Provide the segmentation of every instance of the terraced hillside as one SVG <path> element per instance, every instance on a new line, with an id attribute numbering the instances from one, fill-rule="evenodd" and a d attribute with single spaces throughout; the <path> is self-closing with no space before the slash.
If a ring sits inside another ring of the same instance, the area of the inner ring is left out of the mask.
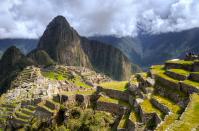
<path id="1" fill-rule="evenodd" d="M 93 131 L 100 130 L 121 130 L 134 131 L 155 130 L 160 131 L 169 130 L 173 131 L 178 130 L 182 131 L 195 130 L 199 130 L 199 100 L 199 60 L 172 60 L 165 62 L 165 65 L 156 65 L 151 67 L 149 72 L 136 74 L 132 76 L 126 81 L 113 81 L 105 75 L 99 74 L 86 68 L 70 66 L 53 66 L 46 68 L 28 67 L 21 72 L 15 81 L 13 81 L 11 89 L 1 96 L 0 102 L 1 106 L 0 111 L 0 128 L 5 129 L 45 130 L 89 130 Z"/>

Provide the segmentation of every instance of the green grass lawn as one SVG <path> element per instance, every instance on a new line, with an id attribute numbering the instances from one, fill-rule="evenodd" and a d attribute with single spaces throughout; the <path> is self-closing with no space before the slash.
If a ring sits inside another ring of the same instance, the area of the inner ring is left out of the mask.
<path id="1" fill-rule="evenodd" d="M 128 87 L 128 83 L 130 82 L 126 81 L 120 81 L 122 82 L 118 81 L 113 81 L 109 82 L 101 83 L 100 86 L 102 86 L 104 88 L 116 90 L 122 91 L 126 91 Z"/>
<path id="2" fill-rule="evenodd" d="M 199 125 L 199 95 L 197 94 L 192 94 L 191 96 L 191 100 L 186 110 L 182 115 L 180 119 L 181 120 L 179 120 L 169 126 L 171 127 L 167 129 L 169 130 L 172 131 L 190 131 L 194 128 L 198 127 Z"/>

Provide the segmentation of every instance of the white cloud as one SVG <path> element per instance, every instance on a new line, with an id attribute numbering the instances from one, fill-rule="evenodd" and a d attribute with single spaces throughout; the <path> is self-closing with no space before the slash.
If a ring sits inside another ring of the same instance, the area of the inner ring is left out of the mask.
<path id="1" fill-rule="evenodd" d="M 108 0 L 104 1 L 100 0 L 1 0 L 0 3 L 1 6 L 0 11 L 0 38 L 13 37 L 20 37 L 37 38 L 41 36 L 47 25 L 56 15 L 61 15 L 65 16 L 71 25 L 82 35 L 87 36 L 97 34 L 105 34 L 128 35 L 136 35 L 140 28 L 148 32 L 155 33 L 167 32 L 172 31 L 179 31 L 196 27 L 199 27 L 199 0 Z"/>

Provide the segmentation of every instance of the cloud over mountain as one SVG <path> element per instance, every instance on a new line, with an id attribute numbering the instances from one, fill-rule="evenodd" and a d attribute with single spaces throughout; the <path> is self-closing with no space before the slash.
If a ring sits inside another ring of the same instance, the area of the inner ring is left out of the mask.
<path id="1" fill-rule="evenodd" d="M 51 19 L 57 15 L 62 15 L 66 17 L 69 22 L 81 35 L 85 35 L 87 36 L 97 34 L 114 34 L 123 36 L 124 35 L 136 35 L 140 29 L 152 33 L 156 33 L 172 31 L 179 31 L 195 27 L 199 27 L 199 6 L 199 0 L 110 0 L 106 1 L 98 0 L 34 0 L 1 0 L 0 3 L 1 6 L 0 11 L 0 38 L 11 37 L 23 37 L 36 38 L 41 36 L 46 26 Z"/>

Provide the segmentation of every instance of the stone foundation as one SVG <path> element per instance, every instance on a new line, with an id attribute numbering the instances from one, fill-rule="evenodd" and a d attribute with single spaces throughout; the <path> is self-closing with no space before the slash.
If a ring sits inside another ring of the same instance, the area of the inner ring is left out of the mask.
<path id="1" fill-rule="evenodd" d="M 199 72 L 199 61 L 195 62 L 194 61 L 193 70 L 195 72 Z"/>

